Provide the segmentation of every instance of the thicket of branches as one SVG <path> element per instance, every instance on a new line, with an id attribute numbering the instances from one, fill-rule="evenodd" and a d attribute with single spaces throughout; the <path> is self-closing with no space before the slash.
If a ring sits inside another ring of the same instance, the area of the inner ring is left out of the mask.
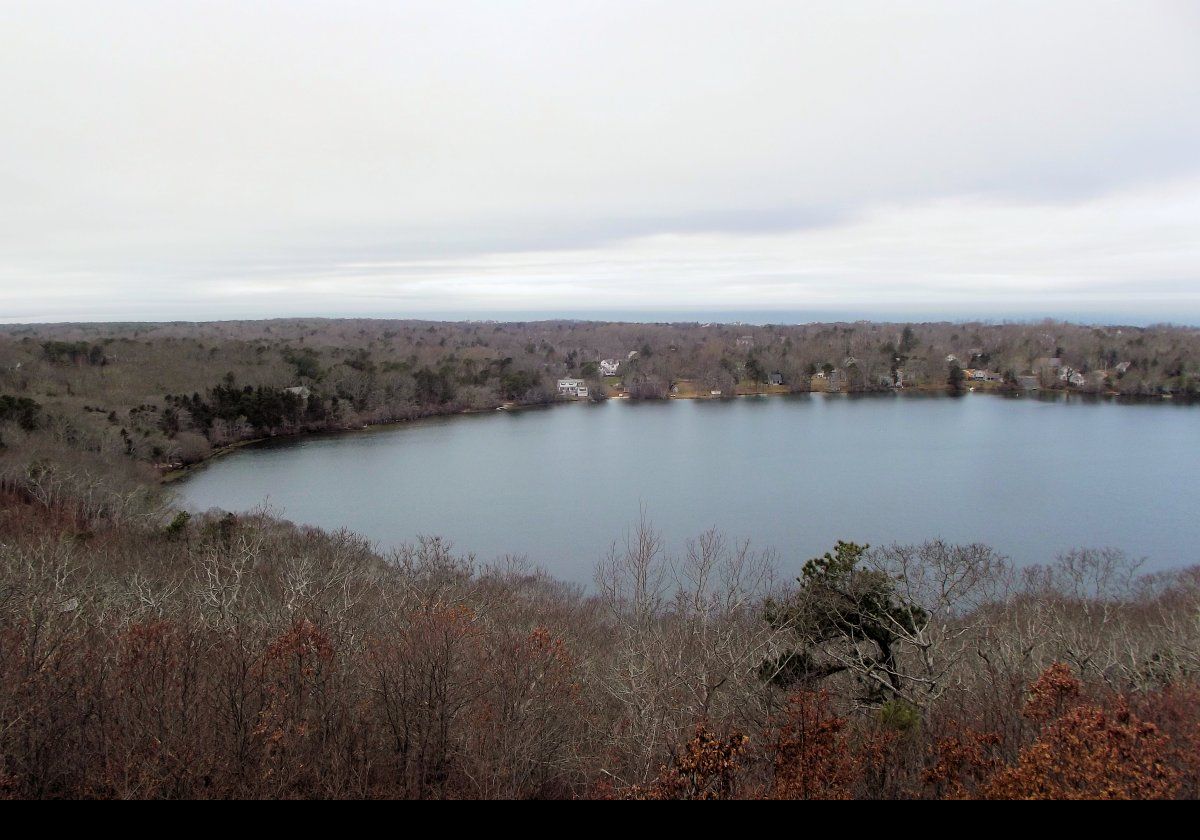
<path id="1" fill-rule="evenodd" d="M 45 498 L 9 492 L 0 511 L 0 795 L 12 797 L 392 797 L 823 798 L 1194 797 L 1200 752 L 1200 569 L 1146 577 L 1116 552 L 1078 551 L 1048 567 L 1018 571 L 985 546 L 922 545 L 869 548 L 843 542 L 792 582 L 775 578 L 775 557 L 709 531 L 671 557 L 648 522 L 611 547 L 587 593 L 508 562 L 486 567 L 433 538 L 382 556 L 353 534 L 293 527 L 268 515 L 188 517 L 105 484 L 59 474 L 57 492 Z M 86 505 L 69 501 L 78 486 L 118 499 Z"/>

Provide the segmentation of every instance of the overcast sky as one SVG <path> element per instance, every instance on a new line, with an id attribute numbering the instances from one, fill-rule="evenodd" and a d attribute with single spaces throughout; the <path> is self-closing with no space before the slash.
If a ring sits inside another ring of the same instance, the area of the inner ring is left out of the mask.
<path id="1" fill-rule="evenodd" d="M 330 315 L 481 317 L 759 313 L 791 320 L 838 317 L 1071 317 L 1103 320 L 1200 322 L 1200 1 L 890 2 L 628 2 L 302 2 L 57 2 L 0 0 L 0 320 L 211 319 L 215 318 Z"/>

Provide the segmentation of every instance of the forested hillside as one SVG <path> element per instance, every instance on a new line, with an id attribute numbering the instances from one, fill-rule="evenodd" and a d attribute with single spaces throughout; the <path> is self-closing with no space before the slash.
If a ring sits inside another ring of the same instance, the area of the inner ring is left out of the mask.
<path id="1" fill-rule="evenodd" d="M 37 797 L 997 798 L 1194 798 L 1200 791 L 1200 576 L 1195 569 L 1146 578 L 1116 553 L 1076 551 L 1053 566 L 1018 572 L 984 546 L 927 545 L 871 548 L 842 543 L 791 582 L 772 579 L 772 557 L 708 532 L 673 559 L 646 525 L 601 563 L 590 595 L 510 564 L 483 566 L 434 539 L 381 556 L 352 535 L 301 529 L 261 516 L 187 518 L 144 506 L 113 519 L 9 497 L 0 513 L 0 796 Z"/>
<path id="2" fill-rule="evenodd" d="M 552 401 L 559 377 L 579 377 L 590 383 L 593 399 L 615 394 L 636 398 L 790 391 L 962 390 L 975 387 L 1022 393 L 1037 390 L 1183 398 L 1200 394 L 1200 329 L 1168 327 L 1090 327 L 1052 322 L 1032 324 L 820 324 L 793 326 L 670 324 L 613 324 L 559 321 L 523 323 L 314 320 L 157 324 L 27 325 L 0 327 L 0 434 L 9 445 L 61 447 L 104 458 L 117 457 L 167 468 L 197 461 L 223 445 L 260 436 L 405 420 L 426 415 Z M 617 374 L 602 377 L 599 362 L 617 362 Z"/>

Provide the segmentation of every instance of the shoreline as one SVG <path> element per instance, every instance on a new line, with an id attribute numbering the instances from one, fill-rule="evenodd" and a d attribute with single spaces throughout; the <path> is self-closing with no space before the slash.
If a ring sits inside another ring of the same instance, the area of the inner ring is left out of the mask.
<path id="1" fill-rule="evenodd" d="M 1142 403 L 1155 402 L 1183 403 L 1193 401 L 1176 399 L 1173 395 L 1130 396 L 1113 393 L 1096 394 L 1050 389 L 1032 392 L 1015 392 L 994 388 L 979 389 L 969 388 L 955 394 L 942 387 L 919 387 L 871 391 L 767 391 L 720 396 L 699 394 L 669 395 L 660 400 L 639 400 L 643 402 L 664 402 L 674 400 L 720 401 L 748 398 L 806 396 L 812 395 L 858 397 L 903 397 L 906 393 L 914 396 L 960 398 L 973 394 L 1011 398 L 1023 398 L 1039 394 L 1061 397 L 1080 397 L 1097 401 L 1130 402 Z M 549 408 L 590 401 L 577 398 L 540 403 L 507 403 L 487 408 L 476 408 L 445 412 L 436 412 L 414 418 L 326 429 L 297 431 L 244 439 L 217 448 L 200 460 L 161 472 L 157 483 L 161 486 L 170 485 L 215 461 L 248 446 L 276 441 L 323 435 L 343 434 L 397 428 L 428 420 L 485 414 L 497 411 L 520 411 Z M 624 394 L 607 397 L 603 400 L 634 401 L 632 397 Z"/>
<path id="2" fill-rule="evenodd" d="M 535 404 L 517 404 L 508 403 L 490 408 L 463 409 L 455 411 L 433 413 L 414 418 L 334 428 L 296 431 L 245 439 L 216 448 L 205 457 L 197 461 L 161 472 L 158 484 L 165 485 L 173 483 L 185 477 L 190 473 L 218 459 L 233 453 L 242 448 L 271 441 L 331 434 L 344 434 L 403 426 L 427 420 L 489 413 L 495 411 L 511 411 L 551 406 L 557 403 Z"/>

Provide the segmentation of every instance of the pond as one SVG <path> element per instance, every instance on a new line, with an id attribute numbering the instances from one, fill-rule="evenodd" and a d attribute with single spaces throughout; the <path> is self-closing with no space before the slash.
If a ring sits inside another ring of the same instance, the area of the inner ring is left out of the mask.
<path id="1" fill-rule="evenodd" d="M 1113 547 L 1147 560 L 1147 570 L 1200 564 L 1200 406 L 1117 403 L 1103 400 L 1010 398 L 973 394 L 960 397 L 810 395 L 711 401 L 630 402 L 625 400 L 447 417 L 356 432 L 289 438 L 249 446 L 200 468 L 175 485 L 186 508 L 242 511 L 264 504 L 295 522 L 358 531 L 384 548 L 427 535 L 443 537 L 483 560 L 519 554 L 561 578 L 587 584 L 601 555 L 635 525 L 643 509 L 674 552 L 709 526 L 777 552 L 787 575 L 841 539 L 875 544 L 929 540 L 987 543 L 1021 563 L 1045 562 L 1074 547 Z"/>

